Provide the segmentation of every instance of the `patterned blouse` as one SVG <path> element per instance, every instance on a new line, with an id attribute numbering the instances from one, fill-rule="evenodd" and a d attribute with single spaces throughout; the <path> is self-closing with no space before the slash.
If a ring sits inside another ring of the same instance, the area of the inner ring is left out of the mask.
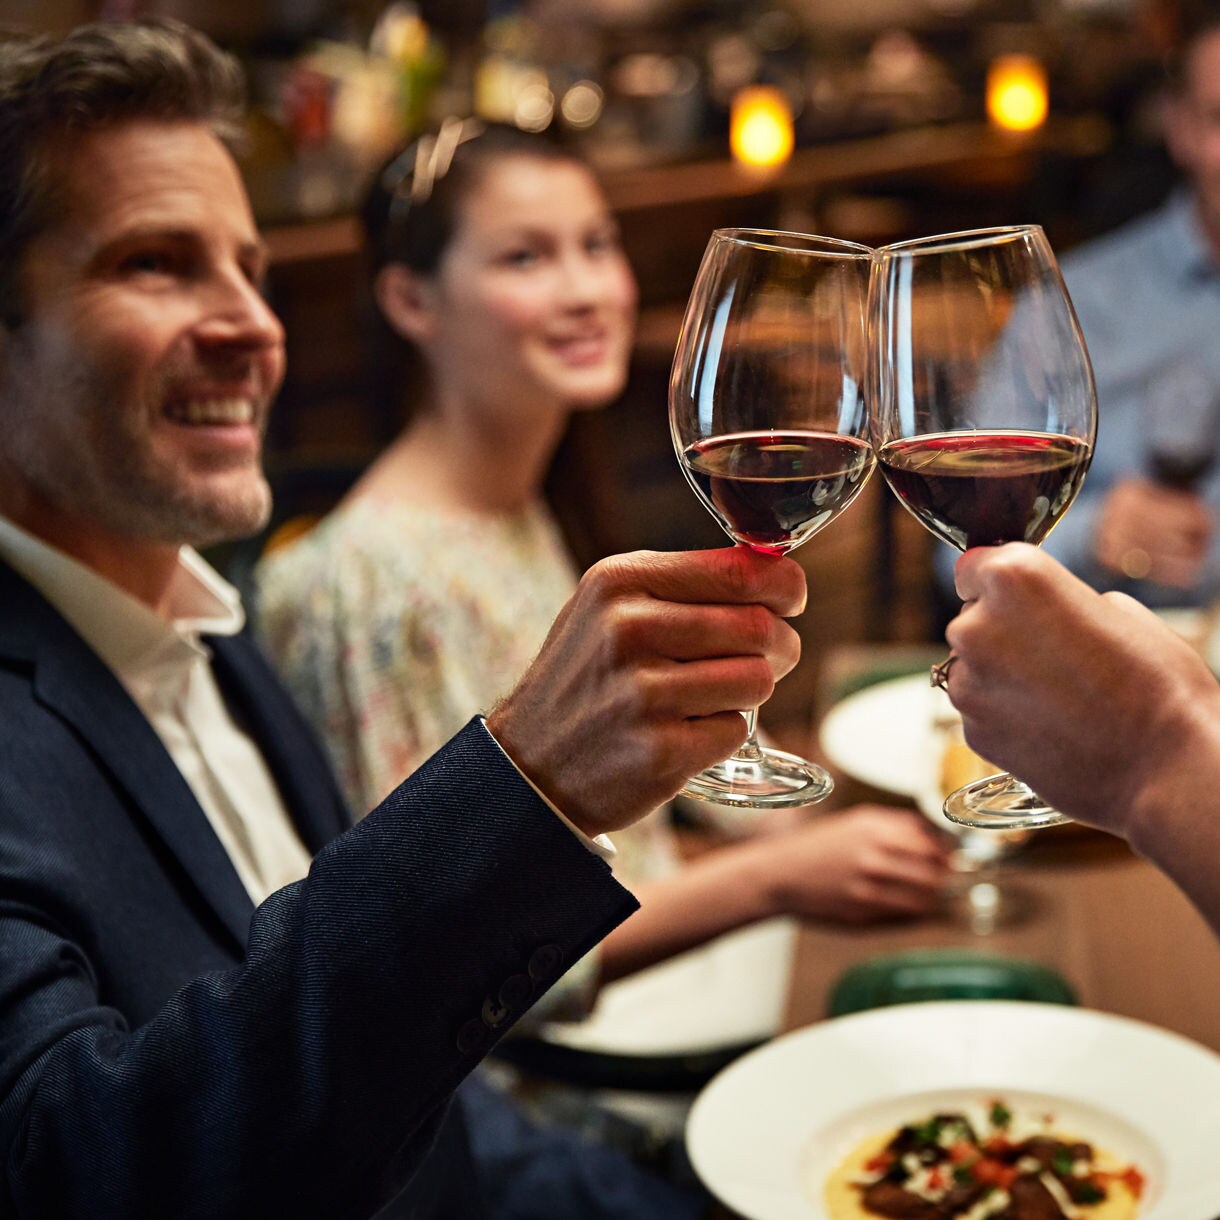
<path id="1" fill-rule="evenodd" d="M 552 622 L 573 591 L 577 575 L 552 516 L 540 502 L 508 515 L 439 510 L 384 502 L 371 496 L 351 499 L 303 537 L 266 555 L 256 570 L 256 624 L 264 644 L 288 686 L 329 749 L 340 783 L 354 811 L 368 811 L 477 713 L 487 711 L 512 688 L 542 644 Z M 628 883 L 672 871 L 676 859 L 665 819 L 655 814 L 615 836 L 615 873 Z M 577 1016 L 589 1004 L 596 968 L 596 950 L 565 976 L 564 994 L 542 1016 Z"/>

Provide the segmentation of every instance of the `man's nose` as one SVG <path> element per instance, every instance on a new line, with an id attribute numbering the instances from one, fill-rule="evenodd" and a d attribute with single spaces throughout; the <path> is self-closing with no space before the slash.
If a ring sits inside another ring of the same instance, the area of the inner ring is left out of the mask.
<path id="1" fill-rule="evenodd" d="M 284 330 L 280 321 L 255 284 L 239 272 L 220 277 L 209 292 L 206 315 L 200 329 L 204 336 L 217 342 L 224 342 L 255 348 L 281 346 L 284 341 Z"/>

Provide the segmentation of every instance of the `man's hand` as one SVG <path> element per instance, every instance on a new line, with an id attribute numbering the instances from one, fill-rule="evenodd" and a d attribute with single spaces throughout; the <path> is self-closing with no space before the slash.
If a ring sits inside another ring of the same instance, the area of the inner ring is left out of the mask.
<path id="1" fill-rule="evenodd" d="M 537 658 L 512 693 L 488 716 L 488 727 L 520 769 L 583 831 L 593 834 L 627 825 L 673 795 L 691 775 L 732 752 L 746 738 L 742 710 L 762 703 L 799 658 L 799 637 L 783 620 L 802 611 L 805 598 L 805 574 L 796 562 L 737 548 L 670 554 L 643 552 L 606 559 L 591 568 L 558 618 Z"/>
<path id="2" fill-rule="evenodd" d="M 1211 512 L 1205 502 L 1191 492 L 1169 488 L 1141 478 L 1121 481 L 1111 489 L 1101 507 L 1094 544 L 1097 560 L 1108 570 L 1139 580 L 1145 579 L 1186 590 L 1196 584 L 1211 541 L 1214 525 Z"/>
<path id="3" fill-rule="evenodd" d="M 948 692 L 964 717 L 966 735 L 972 747 L 1028 782 L 1048 802 L 1073 817 L 1129 837 L 1140 830 L 1132 821 L 1147 813 L 1149 788 L 1160 786 L 1163 798 L 1166 771 L 1183 770 L 1182 755 L 1195 750 L 1197 771 L 1203 768 L 1203 741 L 1220 723 L 1220 688 L 1197 654 L 1144 607 L 1122 593 L 1097 594 L 1044 553 L 1024 544 L 972 549 L 956 562 L 956 585 L 966 605 L 945 633 L 957 659 L 949 675 Z"/>

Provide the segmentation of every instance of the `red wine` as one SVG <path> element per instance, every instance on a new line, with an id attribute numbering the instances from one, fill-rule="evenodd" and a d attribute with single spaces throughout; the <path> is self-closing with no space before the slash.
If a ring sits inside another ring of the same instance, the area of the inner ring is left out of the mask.
<path id="1" fill-rule="evenodd" d="M 681 456 L 691 481 L 730 535 L 757 550 L 781 555 L 799 545 L 845 509 L 865 484 L 875 461 L 867 441 L 832 433 L 784 431 L 768 432 L 761 431 L 720 436 L 689 446 Z"/>
<path id="2" fill-rule="evenodd" d="M 1065 512 L 1079 488 L 1091 458 L 1091 446 L 1080 439 L 1061 434 L 1012 432 L 930 434 L 885 444 L 877 455 L 886 480 L 902 502 L 930 531 L 960 549 L 1015 541 L 1040 542 Z"/>

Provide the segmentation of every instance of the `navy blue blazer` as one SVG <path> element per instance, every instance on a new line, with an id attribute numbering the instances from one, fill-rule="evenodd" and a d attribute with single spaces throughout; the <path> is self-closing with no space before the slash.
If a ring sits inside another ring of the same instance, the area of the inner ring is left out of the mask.
<path id="1" fill-rule="evenodd" d="M 480 725 L 472 723 L 354 829 L 310 732 L 254 647 L 244 638 L 210 640 L 225 697 L 262 747 L 303 839 L 316 854 L 307 878 L 274 894 L 255 911 L 227 855 L 170 756 L 132 699 L 63 618 L 24 580 L 0 562 L 0 1216 L 53 1218 L 336 1218 L 428 1214 L 426 1205 L 398 1207 L 410 1195 L 455 1087 L 506 1029 L 565 968 L 635 909 L 635 902 L 532 792 Z"/>

